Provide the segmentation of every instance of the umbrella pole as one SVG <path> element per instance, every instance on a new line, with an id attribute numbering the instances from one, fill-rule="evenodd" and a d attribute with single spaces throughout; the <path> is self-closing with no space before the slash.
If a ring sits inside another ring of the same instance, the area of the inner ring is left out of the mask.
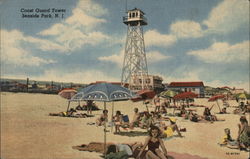
<path id="1" fill-rule="evenodd" d="M 149 110 L 147 104 L 144 102 L 146 106 L 147 112 L 149 112 Z"/>
<path id="2" fill-rule="evenodd" d="M 70 104 L 70 100 L 69 99 L 68 104 L 67 111 L 65 112 L 68 112 Z"/>
<path id="3" fill-rule="evenodd" d="M 221 110 L 217 99 L 216 102 L 220 112 L 221 112 Z"/>
<path id="4" fill-rule="evenodd" d="M 106 120 L 104 123 L 104 159 L 106 159 Z M 106 103 L 104 100 L 104 110 L 106 110 Z"/>
<path id="5" fill-rule="evenodd" d="M 112 125 L 111 123 L 111 132 L 113 132 L 113 118 L 114 106 L 114 102 L 112 102 L 112 108 L 111 121 Z"/>

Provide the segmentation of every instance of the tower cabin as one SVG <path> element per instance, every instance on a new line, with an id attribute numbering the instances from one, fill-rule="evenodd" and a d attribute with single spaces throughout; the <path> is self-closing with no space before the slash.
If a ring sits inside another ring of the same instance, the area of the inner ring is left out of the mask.
<path id="1" fill-rule="evenodd" d="M 123 17 L 123 23 L 130 26 L 146 25 L 147 25 L 147 20 L 144 16 L 145 13 L 139 9 L 135 8 L 131 10 L 128 10 L 127 12 L 127 16 Z"/>

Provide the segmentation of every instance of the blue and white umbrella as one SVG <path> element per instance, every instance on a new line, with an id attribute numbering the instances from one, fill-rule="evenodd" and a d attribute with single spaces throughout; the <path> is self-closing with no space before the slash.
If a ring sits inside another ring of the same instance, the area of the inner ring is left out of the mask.
<path id="1" fill-rule="evenodd" d="M 119 85 L 116 85 L 108 83 L 98 83 L 100 84 L 90 85 L 82 89 L 68 101 L 70 102 L 71 101 L 83 101 L 81 100 L 103 101 L 104 103 L 104 109 L 106 109 L 106 102 L 120 101 L 124 100 L 128 100 L 136 96 L 135 93 L 134 93 L 126 88 Z M 106 122 L 104 125 L 104 155 L 106 159 Z M 113 107 L 112 109 L 112 117 L 113 115 Z M 68 104 L 68 109 L 69 107 L 69 105 Z"/>
<path id="2" fill-rule="evenodd" d="M 104 102 L 118 101 L 131 99 L 135 94 L 126 88 L 119 85 L 116 85 L 108 83 L 98 83 L 100 84 L 91 85 L 82 89 L 75 95 L 69 100 L 72 101 L 90 100 L 97 101 L 106 101 Z"/>

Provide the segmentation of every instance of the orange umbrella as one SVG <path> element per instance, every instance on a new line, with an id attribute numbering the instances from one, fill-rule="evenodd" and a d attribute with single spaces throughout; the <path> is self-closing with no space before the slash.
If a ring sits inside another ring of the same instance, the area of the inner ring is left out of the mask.
<path id="1" fill-rule="evenodd" d="M 183 92 L 185 93 L 181 93 L 174 96 L 173 98 L 178 100 L 181 99 L 185 99 L 190 98 L 188 99 L 192 98 L 191 99 L 198 97 L 198 95 L 192 92 Z"/>
<path id="2" fill-rule="evenodd" d="M 67 88 L 63 89 L 57 94 L 63 98 L 67 99 L 71 99 L 76 93 L 77 95 L 77 91 L 74 89 L 70 88 Z"/>
<path id="3" fill-rule="evenodd" d="M 216 100 L 225 98 L 225 95 L 217 95 L 213 96 L 207 100 L 210 102 L 213 101 L 218 101 Z"/>
<path id="4" fill-rule="evenodd" d="M 134 102 L 141 101 L 148 99 L 153 99 L 156 94 L 153 90 L 141 90 L 136 93 L 137 96 L 133 98 L 130 99 Z"/>
<path id="5" fill-rule="evenodd" d="M 221 113 L 221 109 L 218 102 L 218 99 L 222 99 L 225 98 L 225 95 L 214 95 L 216 96 L 212 96 L 212 97 L 208 99 L 209 102 L 216 101 L 218 107 Z"/>

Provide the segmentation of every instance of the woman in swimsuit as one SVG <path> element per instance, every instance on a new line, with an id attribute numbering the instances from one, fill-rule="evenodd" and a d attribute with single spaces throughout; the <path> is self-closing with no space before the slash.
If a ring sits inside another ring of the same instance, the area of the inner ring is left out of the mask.
<path id="1" fill-rule="evenodd" d="M 139 159 L 141 156 L 146 147 L 148 147 L 148 149 L 146 153 L 146 158 L 155 159 L 167 159 L 167 151 L 164 144 L 162 139 L 160 139 L 160 129 L 158 127 L 154 126 L 152 126 L 149 132 L 149 137 L 147 137 L 145 142 L 140 152 L 136 158 Z M 162 150 L 161 152 L 160 148 L 160 145 Z"/>

